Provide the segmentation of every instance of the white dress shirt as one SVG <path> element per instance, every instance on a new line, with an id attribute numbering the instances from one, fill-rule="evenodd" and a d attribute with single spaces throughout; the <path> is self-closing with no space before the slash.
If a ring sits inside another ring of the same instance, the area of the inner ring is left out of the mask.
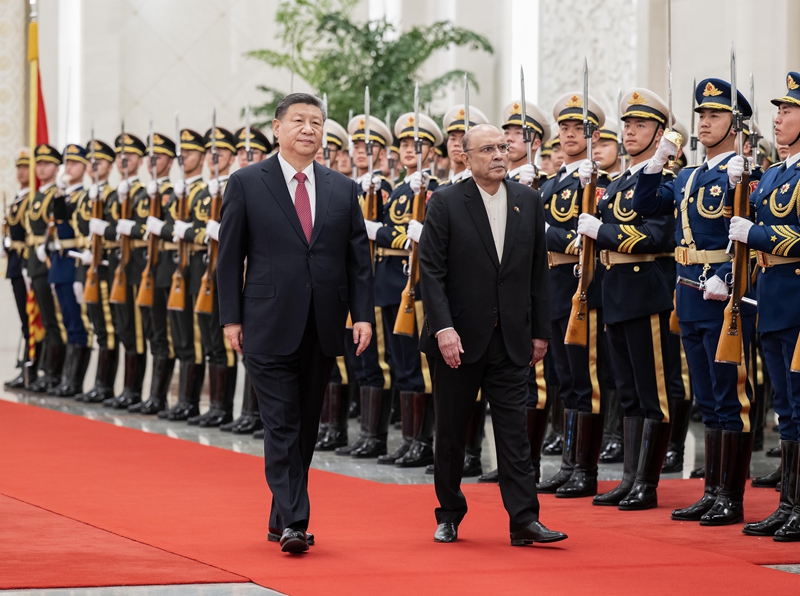
<path id="1" fill-rule="evenodd" d="M 479 190 L 488 216 L 493 238 L 497 250 L 498 262 L 502 259 L 507 216 L 507 193 L 505 184 L 501 182 L 497 191 L 493 196 L 478 185 Z"/>
<path id="2" fill-rule="evenodd" d="M 787 157 L 784 163 L 787 169 L 796 163 L 800 160 L 800 153 L 795 153 L 795 154 Z"/>
<path id="3" fill-rule="evenodd" d="M 285 160 L 279 151 L 278 158 L 293 204 L 295 203 L 295 194 L 299 183 L 294 177 L 297 172 L 294 167 Z M 311 208 L 312 226 L 315 222 L 316 210 L 316 199 L 314 169 L 313 166 L 313 161 L 302 171 L 307 177 L 305 183 Z"/>
<path id="4" fill-rule="evenodd" d="M 568 176 L 571 176 L 574 172 L 578 170 L 583 160 L 579 160 L 568 164 L 564 163 L 561 167 L 565 169 L 565 172 L 559 177 L 559 181 L 561 181 Z"/>
<path id="5" fill-rule="evenodd" d="M 725 159 L 735 154 L 734 150 L 728 152 L 724 152 L 718 155 L 711 159 L 707 159 L 706 161 L 709 170 L 712 170 L 718 165 Z"/>
<path id="6" fill-rule="evenodd" d="M 25 197 L 29 194 L 29 188 L 24 188 L 17 192 L 15 199 L 13 202 L 14 204 L 18 203 Z"/>

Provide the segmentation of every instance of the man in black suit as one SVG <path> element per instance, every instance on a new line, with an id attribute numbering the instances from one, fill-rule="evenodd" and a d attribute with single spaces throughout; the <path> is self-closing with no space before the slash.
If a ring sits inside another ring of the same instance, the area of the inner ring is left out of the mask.
<path id="1" fill-rule="evenodd" d="M 434 481 L 440 507 L 435 510 L 438 526 L 433 539 L 438 542 L 455 542 L 459 525 L 467 511 L 466 499 L 460 489 L 468 422 L 478 389 L 491 405 L 498 460 L 499 482 L 503 500 L 510 518 L 511 545 L 518 546 L 539 542 L 554 542 L 568 538 L 565 534 L 549 530 L 540 523 L 534 470 L 526 430 L 525 405 L 530 367 L 544 358 L 550 334 L 549 294 L 543 208 L 538 191 L 504 179 L 508 170 L 508 146 L 501 131 L 490 125 L 476 125 L 463 138 L 463 157 L 473 177 L 436 193 L 430 201 L 419 247 L 422 291 L 426 318 L 420 346 L 431 362 L 436 423 Z"/>
<path id="2" fill-rule="evenodd" d="M 314 156 L 321 145 L 325 112 L 321 100 L 308 94 L 288 94 L 277 107 L 272 131 L 280 146 L 280 153 L 264 161 L 238 170 L 229 180 L 223 203 L 219 236 L 218 279 L 221 324 L 232 347 L 244 355 L 246 367 L 255 389 L 265 430 L 265 475 L 273 497 L 269 523 L 269 540 L 280 541 L 282 552 L 305 552 L 314 539 L 307 532 L 310 508 L 307 490 L 308 472 L 316 441 L 324 393 L 336 356 L 342 355 L 348 309 L 354 322 L 353 337 L 359 355 L 370 342 L 374 320 L 372 270 L 364 222 L 358 199 L 360 188 L 351 180 L 314 162 Z"/>

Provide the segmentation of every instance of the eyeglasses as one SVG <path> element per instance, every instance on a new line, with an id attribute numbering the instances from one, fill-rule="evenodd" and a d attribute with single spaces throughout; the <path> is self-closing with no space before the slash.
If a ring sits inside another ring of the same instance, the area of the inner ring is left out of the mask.
<path id="1" fill-rule="evenodd" d="M 508 154 L 510 150 L 510 144 L 504 143 L 496 145 L 487 145 L 475 148 L 464 150 L 464 152 L 477 151 L 481 154 L 488 156 L 494 154 L 497 150 L 502 154 Z"/>

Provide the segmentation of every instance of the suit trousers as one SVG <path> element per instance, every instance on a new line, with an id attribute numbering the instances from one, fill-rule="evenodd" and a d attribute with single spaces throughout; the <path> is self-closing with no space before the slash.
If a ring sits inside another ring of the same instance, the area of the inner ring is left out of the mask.
<path id="1" fill-rule="evenodd" d="M 479 389 L 491 407 L 498 462 L 499 484 L 503 502 L 510 519 L 510 531 L 517 531 L 538 520 L 539 508 L 534 471 L 530 456 L 530 445 L 527 437 L 525 408 L 531 367 L 514 365 L 505 347 L 501 326 L 494 330 L 485 354 L 476 362 L 453 369 L 440 357 L 431 357 L 436 426 L 434 448 L 434 485 L 440 505 L 435 512 L 437 523 L 449 522 L 459 524 L 467 512 L 467 502 L 460 487 L 464 462 L 467 429 L 474 409 L 475 396 Z"/>
<path id="2" fill-rule="evenodd" d="M 306 530 L 310 516 L 310 504 L 307 491 L 308 473 L 316 442 L 324 394 L 335 362 L 334 357 L 324 355 L 320 346 L 312 300 L 304 334 L 297 350 L 289 355 L 245 354 L 245 364 L 257 396 L 260 414 L 265 430 L 264 446 L 266 479 L 273 496 L 268 527 L 280 532 L 287 527 Z"/>

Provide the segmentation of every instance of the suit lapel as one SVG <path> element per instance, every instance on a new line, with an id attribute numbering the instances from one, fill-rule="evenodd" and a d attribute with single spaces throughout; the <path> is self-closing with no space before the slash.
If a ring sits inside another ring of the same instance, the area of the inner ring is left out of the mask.
<path id="1" fill-rule="evenodd" d="M 499 268 L 500 263 L 498 262 L 497 251 L 491 231 L 489 219 L 479 191 L 477 185 L 471 177 L 469 181 L 461 183 L 465 186 L 464 192 L 466 204 L 481 239 L 495 266 Z"/>
<path id="2" fill-rule="evenodd" d="M 304 242 L 308 243 L 297 213 L 296 209 L 290 195 L 277 155 L 267 160 L 262 168 L 264 172 L 262 178 L 267 188 L 294 228 L 297 233 Z"/>
<path id="3" fill-rule="evenodd" d="M 520 222 L 520 213 L 522 206 L 520 196 L 506 184 L 507 196 L 507 217 L 504 240 L 503 253 L 500 263 L 501 270 L 507 263 L 516 240 Z"/>
<path id="4" fill-rule="evenodd" d="M 313 245 L 319 236 L 323 224 L 329 207 L 332 190 L 332 183 L 329 175 L 330 170 L 321 166 L 315 162 L 314 166 L 315 184 L 316 200 L 314 224 L 310 245 Z"/>

